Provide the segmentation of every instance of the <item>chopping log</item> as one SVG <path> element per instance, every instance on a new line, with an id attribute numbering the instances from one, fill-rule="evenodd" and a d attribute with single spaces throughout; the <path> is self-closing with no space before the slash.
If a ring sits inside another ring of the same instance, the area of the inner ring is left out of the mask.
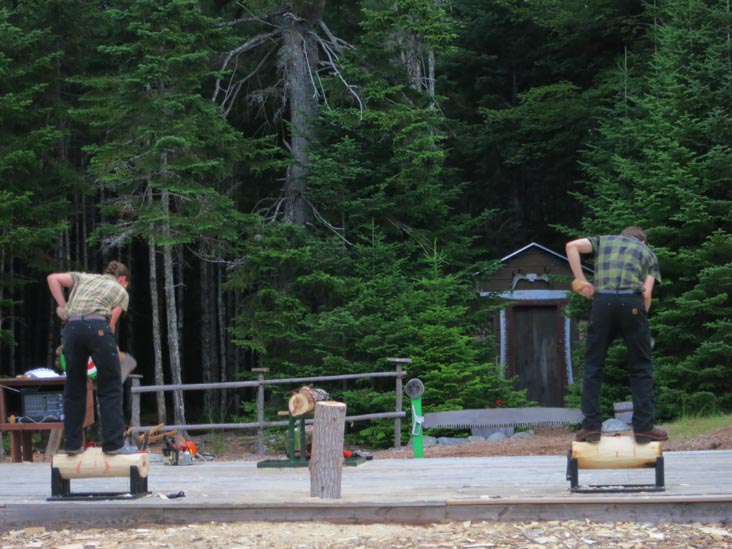
<path id="1" fill-rule="evenodd" d="M 661 443 L 657 442 L 652 442 L 644 444 L 635 443 L 634 437 L 628 436 L 603 436 L 598 443 L 576 442 L 572 443 L 571 457 L 577 459 L 578 469 L 617 469 L 640 468 L 652 468 L 656 466 L 657 458 L 662 455 Z"/>
<path id="2" fill-rule="evenodd" d="M 336 499 L 341 497 L 341 489 L 343 458 L 343 445 L 346 411 L 346 404 L 333 401 L 320 401 L 315 404 L 315 409 L 311 457 L 309 466 L 311 486 L 310 496 L 315 497 Z"/>
<path id="3" fill-rule="evenodd" d="M 104 454 L 101 448 L 90 448 L 78 455 L 57 454 L 53 457 L 52 468 L 57 469 L 62 479 L 98 478 L 103 477 L 130 477 L 130 467 L 136 467 L 140 477 L 145 479 L 148 475 L 149 465 L 149 454 L 141 453 L 125 455 L 112 455 Z"/>
<path id="4" fill-rule="evenodd" d="M 316 402 L 329 400 L 330 396 L 325 390 L 306 386 L 303 386 L 292 394 L 289 400 L 288 405 L 289 412 L 293 416 L 298 416 L 314 410 Z"/>

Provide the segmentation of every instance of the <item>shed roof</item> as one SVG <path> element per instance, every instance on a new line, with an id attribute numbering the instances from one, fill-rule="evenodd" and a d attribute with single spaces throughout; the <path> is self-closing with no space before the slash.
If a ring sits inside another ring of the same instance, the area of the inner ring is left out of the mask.
<path id="1" fill-rule="evenodd" d="M 568 258 L 564 255 L 558 253 L 536 242 L 533 242 L 521 248 L 504 257 L 499 260 L 503 263 L 533 248 L 536 248 L 545 252 L 563 261 L 568 262 Z M 583 265 L 582 268 L 589 273 L 593 273 L 593 270 Z"/>
<path id="2" fill-rule="evenodd" d="M 532 248 L 536 247 L 565 261 L 569 261 L 567 257 L 560 254 L 549 249 L 542 245 L 535 242 L 533 242 L 515 251 L 508 255 L 504 257 L 499 261 L 504 262 Z"/>

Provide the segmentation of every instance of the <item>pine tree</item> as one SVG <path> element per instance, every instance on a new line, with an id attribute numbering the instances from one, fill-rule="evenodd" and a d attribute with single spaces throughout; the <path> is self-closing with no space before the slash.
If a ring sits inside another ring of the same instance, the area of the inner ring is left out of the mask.
<path id="1" fill-rule="evenodd" d="M 113 33 L 109 44 L 99 47 L 113 70 L 79 81 L 91 90 L 83 97 L 84 107 L 77 113 L 99 132 L 100 144 L 86 147 L 92 157 L 91 170 L 98 184 L 108 192 L 108 200 L 103 206 L 109 221 L 101 230 L 104 246 L 115 247 L 137 238 L 147 243 L 151 251 L 161 253 L 168 356 L 172 382 L 182 382 L 180 342 L 179 299 L 175 286 L 182 282 L 175 267 L 179 246 L 208 242 L 237 241 L 246 217 L 238 213 L 222 185 L 231 174 L 233 163 L 245 153 L 247 144 L 226 122 L 216 105 L 203 96 L 205 85 L 213 81 L 212 56 L 226 45 L 224 31 L 202 13 L 194 0 L 169 0 L 154 3 L 131 0 L 104 11 Z M 175 423 L 186 423 L 182 393 L 174 392 Z M 157 259 L 151 256 L 150 291 L 157 298 L 158 276 L 154 268 Z M 162 383 L 162 364 L 156 364 L 156 382 Z M 158 412 L 161 416 L 165 409 L 158 400 Z"/>
<path id="2" fill-rule="evenodd" d="M 732 312 L 722 275 L 727 272 L 730 255 L 725 246 L 729 242 L 732 221 L 728 189 L 732 164 L 731 130 L 732 116 L 732 51 L 730 9 L 728 2 L 670 1 L 660 7 L 655 56 L 647 67 L 635 68 L 637 79 L 628 86 L 628 71 L 619 76 L 619 101 L 601 127 L 601 137 L 587 156 L 588 194 L 584 202 L 592 217 L 584 224 L 587 231 L 613 233 L 630 224 L 644 226 L 660 261 L 663 282 L 654 292 L 658 298 L 652 310 L 652 329 L 655 333 L 659 415 L 664 419 L 683 413 L 732 409 L 725 381 L 731 375 L 726 321 Z"/>
<path id="3" fill-rule="evenodd" d="M 25 317 L 24 312 L 19 307 L 24 299 L 23 287 L 49 267 L 45 259 L 49 257 L 59 232 L 63 230 L 65 203 L 59 184 L 62 178 L 53 150 L 62 134 L 49 120 L 51 109 L 44 96 L 52 83 L 49 74 L 59 55 L 48 32 L 33 28 L 24 12 L 0 7 L 0 101 L 0 178 L 2 182 L 0 193 L 0 350 L 11 366 L 7 373 L 13 375 L 18 361 L 15 356 L 17 329 L 16 319 Z"/>

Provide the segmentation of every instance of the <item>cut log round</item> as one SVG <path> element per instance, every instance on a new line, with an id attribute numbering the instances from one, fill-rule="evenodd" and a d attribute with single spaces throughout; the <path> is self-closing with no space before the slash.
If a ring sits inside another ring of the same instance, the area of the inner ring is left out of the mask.
<path id="1" fill-rule="evenodd" d="M 316 402 L 314 419 L 311 457 L 309 466 L 311 486 L 310 495 L 314 497 L 337 499 L 341 497 L 341 487 L 343 460 L 343 443 L 346 413 L 346 404 L 332 401 Z"/>
<path id="2" fill-rule="evenodd" d="M 578 469 L 617 469 L 655 467 L 657 458 L 662 455 L 662 448 L 660 442 L 652 442 L 644 444 L 637 444 L 632 436 L 603 436 L 599 443 L 573 442 L 572 447 L 572 457 L 577 459 Z"/>
<path id="3" fill-rule="evenodd" d="M 288 404 L 288 408 L 292 416 L 298 416 L 314 410 L 316 402 L 329 400 L 330 396 L 325 390 L 311 387 L 303 386 L 291 395 Z"/>
<path id="4" fill-rule="evenodd" d="M 137 467 L 138 473 L 141 478 L 147 478 L 149 467 L 149 454 L 141 453 L 126 455 L 108 455 L 103 453 L 101 448 L 90 448 L 80 454 L 76 455 L 59 454 L 55 455 L 52 461 L 52 467 L 59 470 L 61 478 L 68 480 L 72 479 L 108 477 L 129 477 L 131 466 Z"/>

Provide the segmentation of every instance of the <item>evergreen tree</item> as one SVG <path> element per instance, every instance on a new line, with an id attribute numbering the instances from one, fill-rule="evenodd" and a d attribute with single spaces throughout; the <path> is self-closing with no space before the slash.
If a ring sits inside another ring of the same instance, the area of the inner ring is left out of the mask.
<path id="1" fill-rule="evenodd" d="M 405 356 L 413 359 L 407 375 L 421 378 L 427 387 L 423 405 L 432 410 L 494 406 L 497 400 L 507 407 L 527 404 L 525 393 L 512 389 L 512 380 L 502 378 L 497 366 L 490 361 L 496 351 L 489 342 L 476 340 L 473 319 L 486 305 L 459 277 L 444 273 L 444 256 L 435 250 L 416 261 L 408 260 L 404 248 L 415 246 L 409 243 L 389 243 L 382 232 L 372 223 L 368 239 L 360 239 L 347 251 L 333 238 L 329 246 L 318 245 L 301 229 L 281 227 L 279 239 L 273 233 L 257 241 L 248 252 L 249 266 L 238 271 L 231 283 L 252 291 L 249 306 L 239 318 L 236 329 L 240 343 L 259 350 L 261 365 L 269 367 L 276 377 L 312 376 L 383 370 L 389 356 Z M 345 386 L 327 387 L 332 396 L 349 404 L 349 414 L 364 414 L 393 405 L 393 381 L 364 380 Z M 389 421 L 354 426 L 349 436 L 355 441 L 389 442 L 393 427 Z M 277 290 L 279 275 L 285 264 L 292 285 L 287 293 Z"/>
<path id="2" fill-rule="evenodd" d="M 52 83 L 48 76 L 59 55 L 48 32 L 32 28 L 26 13 L 21 10 L 9 10 L 3 2 L 0 6 L 0 91 L 0 178 L 2 185 L 0 192 L 0 351 L 12 366 L 7 374 L 15 374 L 16 329 L 24 323 L 16 324 L 16 319 L 25 317 L 26 312 L 21 309 L 24 287 L 49 267 L 48 257 L 52 255 L 52 248 L 59 232 L 63 229 L 65 204 L 58 185 L 62 178 L 53 150 L 62 133 L 49 122 L 51 107 L 45 96 Z"/>
<path id="3" fill-rule="evenodd" d="M 640 1 L 615 2 L 562 0 L 545 2 L 458 0 L 450 4 L 459 31 L 454 50 L 441 64 L 443 75 L 439 87 L 449 99 L 443 105 L 452 129 L 448 146 L 451 153 L 447 162 L 463 180 L 470 182 L 461 198 L 462 210 L 476 215 L 487 209 L 496 212 L 482 224 L 480 245 L 494 258 L 534 240 L 555 249 L 561 249 L 565 238 L 552 226 L 576 221 L 580 215 L 580 207 L 570 194 L 577 190 L 579 152 L 590 137 L 598 110 L 606 101 L 608 90 L 604 80 L 605 70 L 615 65 L 618 54 L 626 47 L 643 44 L 643 30 L 648 21 Z"/>
<path id="4" fill-rule="evenodd" d="M 587 155 L 588 193 L 584 201 L 592 218 L 585 223 L 586 231 L 612 233 L 631 223 L 645 227 L 660 261 L 663 282 L 654 292 L 657 297 L 652 324 L 657 344 L 654 352 L 657 371 L 659 417 L 670 418 L 682 413 L 732 409 L 725 380 L 731 375 L 727 349 L 727 320 L 732 312 L 722 275 L 728 272 L 731 223 L 729 193 L 732 153 L 731 141 L 732 105 L 732 52 L 730 8 L 727 2 L 669 1 L 660 8 L 655 53 L 649 66 L 634 68 L 637 79 L 628 86 L 628 67 L 618 77 L 618 102 L 603 123 L 599 139 Z"/>
<path id="5" fill-rule="evenodd" d="M 182 382 L 179 322 L 179 299 L 174 288 L 181 282 L 175 267 L 176 251 L 181 246 L 203 242 L 237 241 L 245 218 L 236 212 L 222 185 L 231 174 L 233 163 L 245 153 L 247 144 L 226 122 L 216 105 L 202 95 L 206 84 L 213 81 L 212 56 L 226 45 L 224 31 L 202 13 L 194 0 L 169 0 L 154 3 L 138 0 L 130 0 L 104 12 L 113 31 L 109 44 L 99 47 L 112 70 L 80 81 L 91 90 L 83 98 L 85 107 L 78 114 L 99 132 L 100 144 L 86 147 L 92 157 L 91 170 L 98 184 L 109 193 L 104 209 L 109 221 L 101 230 L 105 246 L 114 247 L 138 238 L 146 242 L 151 250 L 150 290 L 156 303 L 158 288 L 155 251 L 161 251 L 168 358 L 172 382 Z M 175 422 L 185 424 L 184 405 L 181 391 L 174 394 Z M 162 382 L 162 364 L 156 364 L 156 382 Z M 153 308 L 154 326 L 160 310 Z M 158 401 L 158 414 L 165 413 Z"/>

